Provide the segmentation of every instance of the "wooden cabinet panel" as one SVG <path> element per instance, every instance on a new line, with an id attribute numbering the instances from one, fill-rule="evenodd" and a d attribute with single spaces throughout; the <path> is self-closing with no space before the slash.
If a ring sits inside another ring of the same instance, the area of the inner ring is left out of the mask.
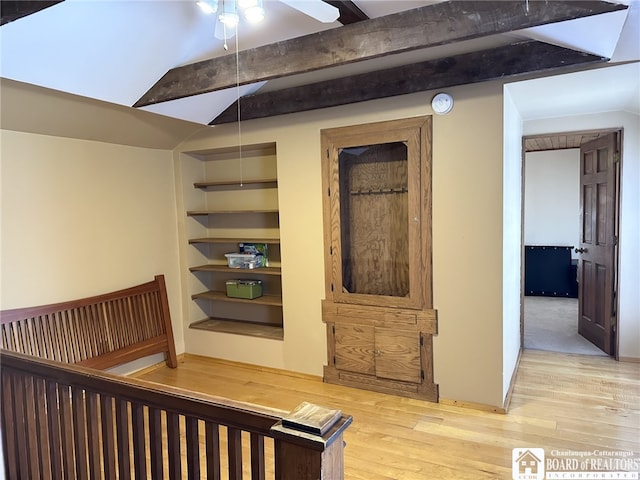
<path id="1" fill-rule="evenodd" d="M 399 324 L 416 325 L 418 318 L 418 314 L 414 312 L 401 311 L 389 309 L 371 308 L 352 306 L 342 306 L 338 305 L 336 311 L 338 315 L 356 318 L 369 318 L 382 323 L 390 323 L 394 325 Z"/>
<path id="2" fill-rule="evenodd" d="M 421 231 L 424 220 L 430 220 L 429 204 L 421 203 L 421 161 L 423 141 L 420 131 L 431 123 L 429 119 L 414 119 L 412 123 L 396 128 L 379 124 L 351 127 L 357 132 L 344 134 L 342 129 L 323 130 L 323 146 L 329 158 L 325 166 L 329 194 L 325 202 L 325 236 L 331 244 L 331 298 L 337 302 L 407 308 L 424 308 L 429 300 L 424 294 L 423 281 L 430 282 L 431 269 L 421 268 L 427 258 L 422 255 Z"/>
<path id="3" fill-rule="evenodd" d="M 418 383 L 422 381 L 421 367 L 420 342 L 420 333 L 418 332 L 375 328 L 375 373 L 377 377 L 396 380 Z"/>
<path id="4" fill-rule="evenodd" d="M 328 364 L 325 370 L 325 381 L 383 392 L 437 401 L 439 388 L 433 382 L 433 362 L 432 335 L 437 334 L 437 317 L 432 298 L 431 201 L 431 116 L 322 130 L 324 214 L 326 299 L 323 303 L 323 320 L 327 325 Z"/>
<path id="5" fill-rule="evenodd" d="M 339 199 L 341 208 L 342 287 L 344 292 L 380 296 L 405 297 L 409 296 L 409 251 L 408 220 L 409 212 L 407 146 L 402 141 L 363 148 L 344 149 L 339 153 L 340 177 L 340 193 L 333 198 Z"/>
<path id="6" fill-rule="evenodd" d="M 416 383 L 420 383 L 423 375 L 421 357 L 420 332 L 381 328 L 365 325 L 337 324 L 335 328 L 334 338 L 335 342 L 335 368 L 340 370 L 371 375 L 381 378 Z"/>
<path id="7" fill-rule="evenodd" d="M 337 369 L 348 371 L 373 375 L 376 371 L 374 360 L 374 347 L 375 343 L 374 330 L 373 326 L 359 325 L 335 325 L 335 365 Z"/>

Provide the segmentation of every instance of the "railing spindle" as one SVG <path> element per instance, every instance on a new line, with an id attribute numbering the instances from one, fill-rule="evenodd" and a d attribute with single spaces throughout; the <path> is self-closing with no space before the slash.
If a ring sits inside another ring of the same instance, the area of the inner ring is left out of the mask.
<path id="1" fill-rule="evenodd" d="M 131 343 L 134 343 L 142 341 L 146 339 L 145 331 L 146 329 L 146 315 L 143 302 L 144 302 L 143 295 L 138 295 L 132 298 L 132 314 L 130 326 L 131 326 Z"/>
<path id="2" fill-rule="evenodd" d="M 60 328 L 58 315 L 55 313 L 47 313 L 47 322 L 51 344 L 51 355 L 49 358 L 53 360 L 62 362 L 63 360 L 61 343 L 59 339 L 60 335 L 59 330 Z"/>
<path id="3" fill-rule="evenodd" d="M 77 361 L 81 361 L 89 357 L 90 353 L 87 350 L 87 341 L 85 331 L 85 326 L 87 322 L 86 310 L 86 306 L 81 306 L 74 310 L 75 337 L 78 341 L 77 350 Z"/>
<path id="4" fill-rule="evenodd" d="M 37 450 L 38 454 L 39 467 L 41 474 L 41 478 L 46 479 L 54 478 L 51 471 L 51 463 L 48 426 L 46 400 L 46 385 L 44 379 L 38 378 L 34 379 L 35 393 L 35 413 L 38 432 L 37 438 L 38 444 Z"/>
<path id="5" fill-rule="evenodd" d="M 38 450 L 38 430 L 35 401 L 34 377 L 30 376 L 24 376 L 24 400 L 25 416 L 24 420 L 27 433 L 27 448 L 25 453 L 28 457 L 30 476 L 33 478 L 41 478 Z"/>
<path id="6" fill-rule="evenodd" d="M 70 480 L 76 478 L 74 455 L 73 432 L 73 419 L 70 392 L 70 387 L 67 385 L 62 385 L 58 384 L 58 406 L 60 413 L 60 420 L 62 447 L 63 469 L 65 477 Z"/>
<path id="7" fill-rule="evenodd" d="M 100 479 L 102 470 L 101 465 L 101 454 L 100 445 L 101 441 L 100 424 L 100 415 L 98 399 L 98 394 L 91 392 L 86 392 L 87 437 L 88 441 L 89 467 L 89 474 L 91 479 Z"/>
<path id="8" fill-rule="evenodd" d="M 32 332 L 33 337 L 32 337 L 31 341 L 34 346 L 37 356 L 46 358 L 47 356 L 46 351 L 44 346 L 45 338 L 42 334 L 41 323 L 41 318 L 37 316 L 30 319 L 33 333 Z"/>
<path id="9" fill-rule="evenodd" d="M 264 436 L 254 433 L 250 433 L 251 469 L 251 480 L 265 480 L 265 463 L 264 440 Z"/>
<path id="10" fill-rule="evenodd" d="M 227 433 L 228 443 L 227 447 L 228 453 L 228 460 L 229 480 L 242 480 L 242 448 L 241 435 L 242 431 L 232 427 L 227 427 Z"/>
<path id="11" fill-rule="evenodd" d="M 207 464 L 207 480 L 220 480 L 220 442 L 219 425 L 209 422 L 205 422 L 205 435 Z"/>
<path id="12" fill-rule="evenodd" d="M 127 480 L 131 478 L 131 469 L 129 443 L 129 422 L 128 401 L 119 398 L 115 398 L 116 408 L 116 437 L 117 443 L 118 465 L 119 480 Z"/>
<path id="13" fill-rule="evenodd" d="M 75 333 L 75 327 L 73 324 L 73 319 L 75 314 L 74 309 L 70 309 L 62 313 L 64 329 L 64 341 L 67 347 L 67 357 L 66 362 L 70 363 L 74 363 L 81 360 L 77 356 L 77 341 Z"/>
<path id="14" fill-rule="evenodd" d="M 28 343 L 26 340 L 26 325 L 27 319 L 18 323 L 18 327 L 16 332 L 17 334 L 17 344 L 20 352 L 24 353 L 31 354 Z"/>
<path id="15" fill-rule="evenodd" d="M 61 430 L 58 403 L 58 393 L 57 384 L 47 379 L 46 386 L 47 418 L 49 435 L 48 438 L 50 449 L 52 478 L 63 478 Z"/>
<path id="16" fill-rule="evenodd" d="M 85 326 L 86 330 L 86 344 L 87 358 L 91 358 L 99 354 L 98 349 L 97 338 L 99 338 L 99 329 L 100 327 L 97 315 L 97 304 L 86 306 L 86 322 Z"/>
<path id="17" fill-rule="evenodd" d="M 24 388 L 25 376 L 16 376 L 13 380 L 13 397 L 14 407 L 16 414 L 16 444 L 27 446 L 27 413 L 25 410 L 25 397 Z M 28 477 L 30 475 L 29 468 L 29 461 L 27 456 L 30 448 L 18 448 L 18 464 L 20 467 L 20 476 Z"/>
<path id="18" fill-rule="evenodd" d="M 109 317 L 113 319 L 113 325 L 114 337 L 113 335 L 114 348 L 119 349 L 124 347 L 125 343 L 123 342 L 124 332 L 123 326 L 125 311 L 124 304 L 126 299 L 120 298 L 114 300 L 111 307 L 113 310 Z"/>
<path id="19" fill-rule="evenodd" d="M 186 427 L 186 456 L 187 476 L 188 480 L 200 480 L 200 462 L 199 439 L 199 432 L 198 419 L 194 417 L 186 417 L 185 421 Z"/>
<path id="20" fill-rule="evenodd" d="M 71 387 L 74 435 L 74 442 L 76 473 L 78 479 L 83 480 L 88 479 L 88 459 L 86 429 L 86 417 L 84 407 L 84 394 L 83 390 L 77 387 Z"/>
<path id="21" fill-rule="evenodd" d="M 106 480 L 112 480 L 116 479 L 116 468 L 115 431 L 114 406 L 114 398 L 101 392 L 100 399 L 100 408 L 102 435 L 103 457 L 103 467 Z"/>
<path id="22" fill-rule="evenodd" d="M 159 409 L 149 407 L 149 428 L 150 470 L 152 479 L 159 479 L 164 478 L 163 472 L 162 427 L 161 412 Z"/>
<path id="23" fill-rule="evenodd" d="M 57 320 L 58 332 L 57 331 L 58 337 L 57 339 L 60 351 L 60 361 L 67 363 L 73 363 L 72 346 L 73 341 L 70 341 L 70 333 L 68 330 L 68 323 L 67 321 L 68 311 L 61 311 L 63 312 L 53 313 Z"/>
<path id="24" fill-rule="evenodd" d="M 131 415 L 133 439 L 133 456 L 135 479 L 146 479 L 147 477 L 145 439 L 144 410 L 144 406 L 140 403 L 134 401 L 131 405 Z"/>
<path id="25" fill-rule="evenodd" d="M 17 426 L 17 416 L 15 406 L 13 393 L 15 384 L 15 376 L 11 374 L 7 374 L 3 380 L 2 385 L 2 427 L 5 467 L 9 474 L 9 478 L 18 478 L 18 469 L 19 471 L 17 451 L 19 447 L 16 436 Z"/>
<path id="26" fill-rule="evenodd" d="M 179 415 L 172 412 L 167 412 L 167 437 L 168 471 L 170 480 L 182 480 L 181 461 L 180 428 L 179 425 Z"/>

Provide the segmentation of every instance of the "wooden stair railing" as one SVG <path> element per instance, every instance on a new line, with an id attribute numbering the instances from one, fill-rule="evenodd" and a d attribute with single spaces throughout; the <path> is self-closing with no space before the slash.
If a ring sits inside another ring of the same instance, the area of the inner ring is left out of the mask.
<path id="1" fill-rule="evenodd" d="M 221 472 L 228 470 L 228 479 L 316 480 L 321 479 L 339 480 L 343 478 L 343 433 L 352 418 L 334 411 L 332 422 L 324 435 L 297 430 L 287 412 L 229 400 L 110 374 L 77 365 L 70 365 L 0 349 L 1 374 L 1 429 L 6 478 L 97 479 L 221 479 Z"/>
<path id="2" fill-rule="evenodd" d="M 164 275 L 156 275 L 154 280 L 132 287 L 96 296 L 53 304 L 0 311 L 0 348 L 67 363 L 72 363 L 99 369 L 105 369 L 153 354 L 164 353 L 168 365 L 175 369 L 177 362 Z"/>

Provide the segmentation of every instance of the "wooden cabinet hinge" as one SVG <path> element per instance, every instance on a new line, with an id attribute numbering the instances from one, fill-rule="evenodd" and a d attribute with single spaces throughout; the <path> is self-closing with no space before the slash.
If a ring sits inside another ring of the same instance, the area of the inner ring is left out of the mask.
<path id="1" fill-rule="evenodd" d="M 332 332 L 335 336 L 336 331 L 335 329 L 335 325 L 332 325 Z"/>
<path id="2" fill-rule="evenodd" d="M 421 378 L 424 382 L 425 378 L 425 375 L 424 370 L 421 370 Z"/>
<path id="3" fill-rule="evenodd" d="M 331 191 L 330 187 L 328 188 L 327 189 L 327 195 L 329 196 L 331 195 Z"/>
<path id="4" fill-rule="evenodd" d="M 336 363 L 336 358 L 337 357 L 333 356 L 333 365 L 337 364 Z"/>
<path id="5" fill-rule="evenodd" d="M 334 287 L 333 283 L 331 283 L 330 288 L 331 292 L 334 292 Z"/>
<path id="6" fill-rule="evenodd" d="M 329 251 L 330 255 L 333 255 L 333 249 L 331 245 Z"/>

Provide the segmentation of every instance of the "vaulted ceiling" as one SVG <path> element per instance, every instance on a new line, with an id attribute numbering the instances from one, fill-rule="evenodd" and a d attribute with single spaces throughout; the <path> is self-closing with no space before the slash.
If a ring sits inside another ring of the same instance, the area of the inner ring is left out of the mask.
<path id="1" fill-rule="evenodd" d="M 227 52 L 213 33 L 213 18 L 203 14 L 193 1 L 69 0 L 46 2 L 2 2 L 1 53 L 0 73 L 1 77 L 127 106 L 131 106 L 202 124 L 233 122 L 239 115 L 246 120 L 476 82 L 536 72 L 550 74 L 571 68 L 575 70 L 613 62 L 639 61 L 640 57 L 639 2 L 506 0 L 502 1 L 457 1 L 449 2 L 357 0 L 353 2 L 326 1 L 341 8 L 341 22 L 323 24 L 276 0 L 265 1 L 266 21 L 259 26 L 241 25 Z M 234 102 L 241 96 L 240 107 Z"/>

